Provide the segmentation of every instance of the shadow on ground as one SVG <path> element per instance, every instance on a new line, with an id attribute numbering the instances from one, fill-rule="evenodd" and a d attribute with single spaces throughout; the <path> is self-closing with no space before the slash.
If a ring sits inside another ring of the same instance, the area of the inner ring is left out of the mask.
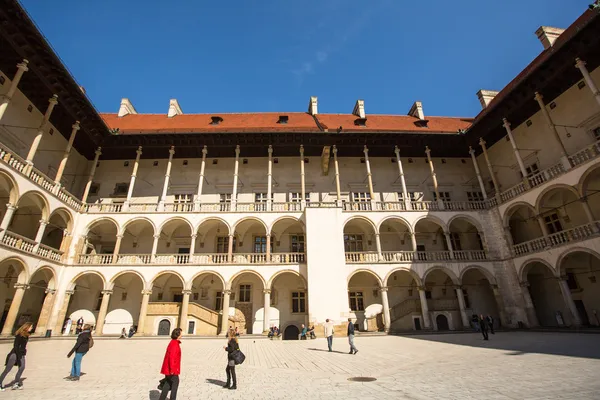
<path id="1" fill-rule="evenodd" d="M 309 348 L 308 349 L 308 350 L 317 351 L 326 352 L 330 352 L 329 350 L 325 349 Z M 348 352 L 344 352 L 335 350 L 332 351 L 332 353 L 347 354 L 348 354 Z"/>
<path id="2" fill-rule="evenodd" d="M 430 335 L 414 336 L 406 336 L 407 339 L 416 340 L 422 340 L 457 345 L 500 350 L 506 350 L 508 356 L 519 356 L 531 353 L 587 358 L 600 359 L 600 335 L 591 334 L 545 332 L 524 332 L 498 332 L 494 335 L 489 334 L 489 341 L 484 341 L 480 333 Z"/>
<path id="3" fill-rule="evenodd" d="M 223 387 L 224 386 L 226 382 L 221 380 L 208 378 L 207 380 L 206 378 L 206 382 L 211 384 Z"/>

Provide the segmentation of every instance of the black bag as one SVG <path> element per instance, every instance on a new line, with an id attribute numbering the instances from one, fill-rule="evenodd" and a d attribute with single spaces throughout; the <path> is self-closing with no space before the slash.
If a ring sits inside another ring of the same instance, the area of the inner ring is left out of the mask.
<path id="1" fill-rule="evenodd" d="M 231 353 L 231 356 L 235 364 L 235 365 L 239 365 L 243 363 L 244 362 L 246 357 L 245 356 L 238 347 L 238 349 L 237 349 Z"/>
<path id="2" fill-rule="evenodd" d="M 167 382 L 167 380 L 168 379 L 164 378 L 160 380 L 159 381 L 158 390 L 161 390 L 162 391 L 164 386 Z"/>

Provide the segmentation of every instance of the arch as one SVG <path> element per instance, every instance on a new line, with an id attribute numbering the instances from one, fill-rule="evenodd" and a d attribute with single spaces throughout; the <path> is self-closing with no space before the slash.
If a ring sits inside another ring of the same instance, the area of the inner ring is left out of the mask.
<path id="1" fill-rule="evenodd" d="M 474 226 L 478 231 L 479 232 L 483 232 L 483 228 L 478 220 L 469 215 L 463 214 L 459 214 L 450 218 L 447 225 L 449 230 L 453 222 L 458 219 L 464 219 L 466 220 Z"/>
<path id="2" fill-rule="evenodd" d="M 8 262 L 15 262 L 21 265 L 22 270 L 17 277 L 17 283 L 24 284 L 30 281 L 30 273 L 26 262 L 21 258 L 17 256 L 10 256 L 0 261 L 0 266 L 1 266 Z"/>
<path id="3" fill-rule="evenodd" d="M 520 282 L 527 282 L 528 280 L 527 276 L 530 269 L 533 264 L 538 263 L 543 265 L 547 267 L 551 271 L 552 275 L 556 276 L 556 270 L 546 261 L 542 259 L 538 258 L 533 258 L 525 261 L 522 265 L 518 273 L 518 275 Z"/>
<path id="4" fill-rule="evenodd" d="M 68 232 L 72 232 L 73 225 L 74 221 L 74 219 L 73 215 L 71 211 L 64 207 L 60 207 L 54 210 L 53 210 L 49 217 L 50 220 L 55 214 L 59 214 L 64 213 L 67 217 L 65 222 L 66 222 Z"/>
<path id="5" fill-rule="evenodd" d="M 35 270 L 31 275 L 31 276 L 28 281 L 28 285 L 32 283 L 35 276 L 38 272 L 47 271 L 49 271 L 51 277 L 48 281 L 48 288 L 51 289 L 56 289 L 57 285 L 57 276 L 58 276 L 56 271 L 53 266 L 47 265 L 45 265 Z M 53 285 L 53 287 L 50 287 L 51 282 Z"/>
<path id="6" fill-rule="evenodd" d="M 165 270 L 159 272 L 148 282 L 151 289 L 157 279 L 164 275 L 171 274 L 176 276 L 181 280 L 182 286 L 182 287 L 186 287 L 186 281 L 181 274 L 175 271 L 171 270 Z"/>
<path id="7" fill-rule="evenodd" d="M 137 271 L 133 270 L 125 270 L 119 272 L 110 279 L 109 284 L 109 290 L 112 290 L 117 279 L 122 276 L 128 274 L 133 274 L 137 276 L 141 279 L 142 283 L 143 289 L 147 289 L 147 283 L 145 279 L 142 274 Z"/>
<path id="8" fill-rule="evenodd" d="M 89 232 L 94 226 L 98 225 L 102 222 L 108 222 L 112 223 L 115 227 L 118 235 L 120 231 L 120 226 L 118 222 L 114 219 L 110 217 L 105 216 L 92 220 L 86 227 L 83 236 L 88 236 Z"/>
<path id="9" fill-rule="evenodd" d="M 171 333 L 171 320 L 167 318 L 163 318 L 159 320 L 157 334 L 159 336 L 169 336 Z"/>
<path id="10" fill-rule="evenodd" d="M 562 189 L 566 190 L 574 194 L 577 200 L 580 196 L 578 190 L 574 187 L 569 185 L 563 184 L 555 184 L 546 188 L 537 196 L 535 204 L 535 209 L 537 214 L 541 214 L 541 209 L 542 201 L 545 195 L 553 191 L 553 190 Z"/>
<path id="11" fill-rule="evenodd" d="M 103 274 L 97 271 L 91 270 L 87 270 L 89 271 L 83 271 L 78 274 L 73 278 L 72 278 L 67 287 L 67 290 L 73 290 L 75 286 L 77 280 L 82 277 L 89 274 L 98 276 L 101 280 L 102 282 L 103 290 L 107 290 L 107 282 Z"/>
<path id="12" fill-rule="evenodd" d="M 40 192 L 35 190 L 31 190 L 22 194 L 19 198 L 17 202 L 17 207 L 21 202 L 23 200 L 28 196 L 32 196 L 42 202 L 40 207 L 42 212 L 42 218 L 44 221 L 48 221 L 50 213 L 50 208 L 49 203 L 45 196 Z"/>
<path id="13" fill-rule="evenodd" d="M 562 269 L 562 265 L 565 259 L 570 255 L 577 252 L 586 253 L 590 255 L 595 257 L 600 260 L 600 253 L 597 252 L 589 248 L 579 247 L 574 247 L 563 252 L 558 258 L 556 264 L 556 271 L 560 276 Z"/>
<path id="14" fill-rule="evenodd" d="M 274 283 L 277 277 L 285 273 L 290 273 L 300 278 L 303 283 L 304 287 L 303 289 L 307 289 L 307 283 L 304 277 L 297 271 L 296 271 L 289 269 L 285 269 L 283 270 L 277 271 L 276 273 L 272 275 L 267 284 L 268 285 L 264 287 L 266 288 L 271 288 Z"/>
<path id="15" fill-rule="evenodd" d="M 215 271 L 211 270 L 204 270 L 206 271 L 201 271 L 197 273 L 190 279 L 188 283 L 185 287 L 187 289 L 191 289 L 193 283 L 196 279 L 202 275 L 207 274 L 212 274 L 218 277 L 224 289 L 226 288 L 226 284 L 225 280 L 222 276 L 222 275 Z"/>
<path id="16" fill-rule="evenodd" d="M 458 277 L 461 284 L 466 273 L 472 270 L 476 270 L 482 273 L 486 278 L 490 284 L 494 285 L 498 284 L 497 283 L 495 276 L 486 269 L 484 267 L 477 265 L 469 265 L 461 271 L 459 277 Z"/>
<path id="17" fill-rule="evenodd" d="M 387 288 L 389 279 L 394 273 L 405 271 L 403 272 L 408 272 L 415 281 L 418 287 L 419 286 L 423 286 L 421 278 L 418 275 L 415 271 L 409 268 L 404 267 L 401 267 L 393 269 L 387 273 L 383 281 L 385 287 L 386 286 Z"/>
<path id="18" fill-rule="evenodd" d="M 240 224 L 246 221 L 255 221 L 262 225 L 264 228 L 266 233 L 270 232 L 267 225 L 266 226 L 265 222 L 260 219 L 256 217 L 244 217 L 237 221 L 233 224 L 231 232 L 234 234 Z"/>
<path id="19" fill-rule="evenodd" d="M 289 323 L 285 328 L 283 331 L 282 339 L 285 340 L 298 340 L 300 332 L 299 328 L 297 327 L 295 323 Z"/>
<path id="20" fill-rule="evenodd" d="M 273 228 L 278 222 L 285 220 L 292 220 L 292 221 L 300 223 L 302 227 L 304 234 L 305 232 L 305 226 L 303 221 L 302 221 L 298 218 L 291 216 L 282 216 L 274 220 L 268 228 L 267 234 L 272 234 Z"/>
<path id="21" fill-rule="evenodd" d="M 577 187 L 578 192 L 581 198 L 585 196 L 586 189 L 585 184 L 589 176 L 597 170 L 600 170 L 600 164 L 595 164 L 588 168 L 581 176 L 578 182 Z"/>
<path id="22" fill-rule="evenodd" d="M 353 276 L 358 274 L 359 273 L 364 272 L 369 274 L 376 278 L 379 287 L 383 287 L 382 281 L 378 274 L 375 272 L 371 270 L 365 269 L 358 269 L 350 273 L 347 279 L 347 285 L 349 285 L 351 280 Z"/>
<path id="23" fill-rule="evenodd" d="M 419 222 L 425 220 L 427 220 L 439 225 L 443 232 L 448 232 L 448 225 L 442 220 L 438 217 L 433 215 L 428 214 L 418 217 L 414 222 L 412 228 L 413 232 L 417 232 L 416 228 Z"/>
<path id="24" fill-rule="evenodd" d="M 372 229 L 374 234 L 378 233 L 377 227 L 373 222 L 373 221 L 368 218 L 361 216 L 355 215 L 357 216 L 352 216 L 347 219 L 346 220 L 343 224 L 343 231 L 345 230 L 347 225 L 351 222 L 355 220 L 360 220 L 366 222 Z"/>
<path id="25" fill-rule="evenodd" d="M 226 290 L 231 290 L 233 282 L 239 277 L 245 273 L 253 274 L 253 275 L 257 276 L 262 283 L 263 284 L 263 288 L 267 289 L 266 282 L 262 276 L 262 275 L 257 272 L 257 271 L 245 269 L 245 270 L 240 271 L 235 274 L 231 277 L 227 283 Z"/>
<path id="26" fill-rule="evenodd" d="M 150 219 L 146 217 L 143 217 L 139 216 L 141 217 L 136 217 L 132 219 L 126 221 L 120 229 L 120 231 L 118 231 L 118 235 L 124 235 L 125 232 L 128 226 L 133 223 L 140 221 L 144 221 L 149 223 L 151 226 L 153 230 L 153 235 L 157 234 L 156 226 L 154 222 Z"/>
<path id="27" fill-rule="evenodd" d="M 506 228 L 510 227 L 510 219 L 512 215 L 518 208 L 523 207 L 524 207 L 530 210 L 533 214 L 533 215 L 537 215 L 536 208 L 529 203 L 523 201 L 519 201 L 521 202 L 514 203 L 507 208 L 504 214 L 503 219 L 503 226 Z"/>
<path id="28" fill-rule="evenodd" d="M 428 268 L 424 273 L 422 280 L 425 285 L 427 280 L 428 275 L 434 271 L 438 270 L 441 271 L 447 275 L 452 281 L 455 285 L 459 285 L 460 283 L 459 279 L 458 278 L 453 271 L 446 267 L 442 266 L 435 266 Z"/>
<path id="29" fill-rule="evenodd" d="M 168 219 L 161 224 L 156 232 L 159 234 L 162 232 L 166 225 L 174 221 L 181 221 L 185 223 L 189 227 L 192 234 L 194 233 L 194 228 L 190 221 L 188 219 L 181 217 L 177 216 Z"/>
<path id="30" fill-rule="evenodd" d="M 446 331 L 450 330 L 449 322 L 448 317 L 444 314 L 446 313 L 439 313 L 435 318 L 436 326 L 438 331 Z"/>
<path id="31" fill-rule="evenodd" d="M 409 233 L 413 233 L 413 228 L 408 220 L 407 220 L 403 217 L 395 215 L 391 215 L 393 216 L 388 216 L 382 219 L 376 227 L 376 233 L 380 233 L 381 228 L 383 224 L 387 221 L 393 220 L 397 220 L 401 223 L 406 226 Z"/>
<path id="32" fill-rule="evenodd" d="M 223 219 L 219 217 L 216 217 L 212 216 L 202 219 L 194 228 L 193 233 L 197 233 L 200 227 L 201 226 L 206 222 L 213 221 L 217 221 L 222 223 L 226 226 L 228 230 L 228 234 L 232 233 L 231 227 L 228 222 Z"/>
<path id="33" fill-rule="evenodd" d="M 0 183 L 3 178 L 8 184 L 9 188 L 8 193 L 9 191 L 9 203 L 15 205 L 16 205 L 20 197 L 19 193 L 19 189 L 17 181 L 14 178 L 9 172 L 0 169 Z"/>

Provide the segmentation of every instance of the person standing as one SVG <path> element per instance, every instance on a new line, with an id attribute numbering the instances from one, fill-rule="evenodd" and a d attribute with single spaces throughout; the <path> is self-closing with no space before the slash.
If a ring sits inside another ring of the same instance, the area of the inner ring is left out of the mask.
<path id="1" fill-rule="evenodd" d="M 76 343 L 67 356 L 69 358 L 75 353 L 72 363 L 72 367 L 70 375 L 65 379 L 69 380 L 74 381 L 79 381 L 81 374 L 81 364 L 83 356 L 93 347 L 94 343 L 91 332 L 91 325 L 87 324 L 82 328 L 82 332 L 78 335 Z"/>
<path id="2" fill-rule="evenodd" d="M 334 327 L 332 321 L 331 323 L 329 319 L 326 319 L 326 322 L 324 326 L 325 334 L 327 341 L 329 352 L 332 352 L 332 346 L 334 331 Z"/>
<path id="3" fill-rule="evenodd" d="M 495 335 L 494 326 L 494 318 L 490 315 L 489 314 L 486 318 L 490 329 L 491 334 Z"/>
<path id="4" fill-rule="evenodd" d="M 25 358 L 27 352 L 26 348 L 32 328 L 32 323 L 28 322 L 20 327 L 16 332 L 12 350 L 8 354 L 6 358 L 5 368 L 0 377 L 0 392 L 5 390 L 3 383 L 5 378 L 16 364 L 18 367 L 14 382 L 13 390 L 18 390 L 23 389 L 23 384 L 21 380 L 21 377 L 24 371 L 26 365 Z"/>
<path id="5" fill-rule="evenodd" d="M 479 322 L 479 323 L 484 340 L 489 340 L 488 337 L 488 324 L 486 318 L 485 319 L 483 315 L 480 315 Z"/>
<path id="6" fill-rule="evenodd" d="M 350 346 L 350 350 L 349 354 L 357 354 L 359 350 L 355 347 L 354 342 L 355 328 L 353 323 L 352 322 L 351 318 L 348 318 L 348 326 L 347 330 L 348 340 Z"/>
<path id="7" fill-rule="evenodd" d="M 69 335 L 71 332 L 72 323 L 72 319 L 70 317 L 66 319 L 63 329 L 63 335 Z"/>
<path id="8" fill-rule="evenodd" d="M 233 355 L 234 351 L 239 351 L 239 346 L 237 336 L 235 331 L 230 330 L 228 336 L 228 344 L 224 348 L 228 355 L 227 368 L 226 366 L 227 381 L 223 388 L 233 390 L 237 390 L 237 381 L 235 367 L 235 361 Z"/>
<path id="9" fill-rule="evenodd" d="M 160 372 L 165 375 L 165 379 L 161 380 L 161 384 L 159 387 L 161 390 L 161 394 L 158 400 L 166 400 L 168 392 L 171 391 L 170 400 L 176 400 L 179 383 L 181 356 L 180 339 L 182 335 L 182 329 L 176 327 L 172 332 L 170 341 L 165 354 L 161 370 Z"/>
<path id="10" fill-rule="evenodd" d="M 303 323 L 301 326 L 300 340 L 306 340 L 307 338 L 307 333 L 308 331 L 305 325 Z"/>
<path id="11" fill-rule="evenodd" d="M 83 331 L 84 321 L 83 317 L 80 317 L 77 322 L 76 329 L 76 334 L 80 334 Z"/>

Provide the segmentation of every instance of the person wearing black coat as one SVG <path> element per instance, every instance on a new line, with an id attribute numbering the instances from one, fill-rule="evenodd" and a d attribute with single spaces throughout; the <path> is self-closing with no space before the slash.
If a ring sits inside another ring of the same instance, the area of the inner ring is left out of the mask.
<path id="1" fill-rule="evenodd" d="M 23 389 L 23 384 L 21 380 L 21 377 L 25 369 L 26 363 L 26 355 L 27 351 L 26 348 L 32 328 L 32 323 L 27 322 L 16 331 L 13 347 L 6 357 L 5 368 L 0 377 L 0 391 L 4 391 L 6 389 L 3 385 L 4 379 L 16 364 L 19 367 L 14 381 L 15 383 L 13 387 L 14 390 Z"/>
<path id="2" fill-rule="evenodd" d="M 481 330 L 484 340 L 489 340 L 488 335 L 488 328 L 489 326 L 486 318 L 482 315 L 480 315 L 479 322 Z"/>
<path id="3" fill-rule="evenodd" d="M 81 362 L 84 355 L 93 347 L 94 343 L 91 333 L 91 325 L 85 325 L 82 332 L 78 336 L 76 343 L 67 356 L 68 358 L 75 353 L 75 356 L 72 363 L 72 367 L 70 376 L 66 378 L 67 380 L 76 381 L 80 380 L 81 370 Z"/>
<path id="4" fill-rule="evenodd" d="M 234 359 L 233 354 L 236 350 L 239 350 L 239 346 L 235 331 L 230 328 L 228 335 L 228 344 L 224 348 L 228 355 L 228 361 L 226 369 L 227 381 L 223 388 L 227 389 L 236 390 L 237 388 L 237 383 L 235 367 L 235 363 Z M 230 386 L 231 382 L 233 384 Z"/>

